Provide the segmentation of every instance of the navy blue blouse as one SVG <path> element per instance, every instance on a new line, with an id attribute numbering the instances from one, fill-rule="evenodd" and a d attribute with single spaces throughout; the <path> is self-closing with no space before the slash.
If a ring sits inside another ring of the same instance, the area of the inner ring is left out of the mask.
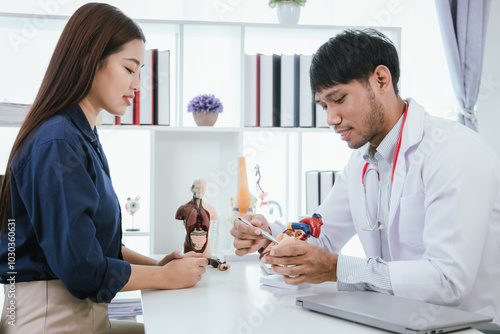
<path id="1" fill-rule="evenodd" d="M 0 281 L 5 284 L 12 275 L 6 274 L 15 270 L 15 282 L 60 279 L 72 295 L 81 299 L 89 298 L 95 302 L 109 302 L 128 281 L 131 273 L 131 265 L 124 261 L 121 252 L 121 209 L 111 181 L 107 159 L 102 149 L 96 130 L 92 130 L 85 115 L 78 105 L 55 117 L 40 126 L 17 155 L 15 163 L 11 164 L 11 188 L 12 216 L 15 226 L 15 267 L 8 267 L 8 234 L 3 234 L 0 238 Z"/>

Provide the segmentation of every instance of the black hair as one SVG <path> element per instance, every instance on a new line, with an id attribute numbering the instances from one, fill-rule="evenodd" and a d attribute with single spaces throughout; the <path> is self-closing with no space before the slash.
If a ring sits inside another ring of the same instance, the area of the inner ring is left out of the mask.
<path id="1" fill-rule="evenodd" d="M 375 29 L 354 30 L 348 29 L 331 38 L 319 48 L 314 55 L 310 69 L 310 80 L 313 93 L 340 84 L 347 84 L 353 80 L 357 80 L 364 83 L 368 83 L 368 78 L 372 75 L 376 67 L 380 65 L 386 66 L 390 71 L 394 90 L 396 95 L 398 94 L 398 84 L 400 72 L 398 55 L 395 47 L 391 40 L 383 34 Z"/>

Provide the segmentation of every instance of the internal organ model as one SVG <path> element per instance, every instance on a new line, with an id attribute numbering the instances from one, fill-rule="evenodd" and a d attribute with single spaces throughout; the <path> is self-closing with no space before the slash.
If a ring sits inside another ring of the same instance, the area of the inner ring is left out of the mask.
<path id="1" fill-rule="evenodd" d="M 193 182 L 191 189 L 194 197 L 187 203 L 178 208 L 175 218 L 179 220 L 183 220 L 186 231 L 186 235 L 184 245 L 184 253 L 192 251 L 203 254 L 203 256 L 209 260 L 209 264 L 222 271 L 229 269 L 230 265 L 225 262 L 221 261 L 216 257 L 211 257 L 211 246 L 209 241 L 210 221 L 218 219 L 218 214 L 214 207 L 202 201 L 206 188 L 206 183 L 205 179 L 198 179 Z"/>
<path id="2" fill-rule="evenodd" d="M 191 190 L 193 193 L 193 198 L 187 203 L 179 207 L 176 213 L 175 217 L 178 221 L 183 219 L 186 231 L 186 235 L 184 245 L 184 253 L 191 251 L 198 253 L 202 253 L 207 258 L 211 257 L 210 247 L 208 241 L 208 236 L 210 225 L 210 212 L 203 206 L 202 198 L 205 192 L 206 182 L 204 179 L 199 179 L 194 181 Z"/>
<path id="3" fill-rule="evenodd" d="M 264 250 L 259 257 L 261 258 L 269 254 L 271 250 L 291 244 L 292 244 L 297 240 L 301 240 L 306 241 L 311 236 L 316 238 L 320 237 L 321 227 L 323 224 L 321 215 L 316 213 L 311 217 L 307 217 L 303 219 L 298 222 L 292 222 L 288 223 L 288 228 L 282 233 L 275 238 L 280 242 L 278 245 L 274 242 L 271 242 Z"/>

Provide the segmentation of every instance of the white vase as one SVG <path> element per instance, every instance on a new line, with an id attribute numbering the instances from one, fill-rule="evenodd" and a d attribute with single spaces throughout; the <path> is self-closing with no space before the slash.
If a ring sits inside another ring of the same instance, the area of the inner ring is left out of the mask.
<path id="1" fill-rule="evenodd" d="M 192 113 L 196 124 L 199 126 L 213 126 L 215 123 L 218 117 L 219 112 L 209 112 L 197 111 Z"/>
<path id="2" fill-rule="evenodd" d="M 299 20 L 300 16 L 300 6 L 293 2 L 278 2 L 276 5 L 277 10 L 277 14 L 279 23 L 284 24 L 297 24 Z"/>

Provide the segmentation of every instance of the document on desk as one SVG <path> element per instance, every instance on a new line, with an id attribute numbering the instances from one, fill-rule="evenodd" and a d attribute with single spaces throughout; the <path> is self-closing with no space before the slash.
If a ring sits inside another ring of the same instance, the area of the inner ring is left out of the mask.
<path id="1" fill-rule="evenodd" d="M 306 283 L 302 283 L 298 285 L 292 285 L 285 283 L 282 275 L 276 274 L 272 274 L 274 275 L 262 276 L 260 278 L 260 283 L 264 285 L 278 288 L 289 289 L 301 289 L 308 288 L 312 286 L 312 284 Z"/>
<path id="2" fill-rule="evenodd" d="M 108 306 L 109 319 L 113 319 L 134 318 L 138 315 L 142 315 L 142 308 L 140 291 L 135 291 L 119 292 L 116 296 L 111 302 Z"/>

